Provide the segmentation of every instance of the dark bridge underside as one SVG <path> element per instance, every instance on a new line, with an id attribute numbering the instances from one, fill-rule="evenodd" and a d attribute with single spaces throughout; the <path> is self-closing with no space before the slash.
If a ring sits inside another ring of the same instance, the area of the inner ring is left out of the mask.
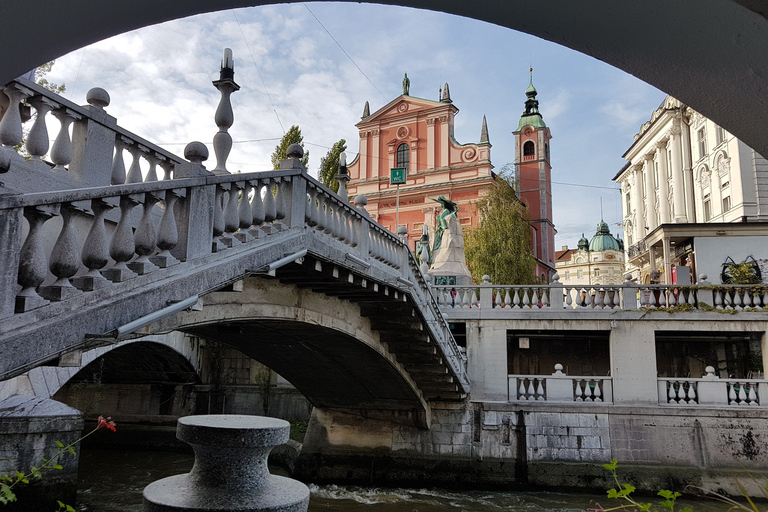
<path id="1" fill-rule="evenodd" d="M 296 321 L 274 320 L 253 320 L 185 328 L 186 332 L 231 346 L 274 370 L 294 385 L 316 407 L 354 411 L 365 416 L 376 416 L 382 411 L 401 411 L 406 416 L 423 415 L 424 407 L 418 395 L 393 364 L 382 364 L 382 354 L 352 337 L 329 328 Z"/>

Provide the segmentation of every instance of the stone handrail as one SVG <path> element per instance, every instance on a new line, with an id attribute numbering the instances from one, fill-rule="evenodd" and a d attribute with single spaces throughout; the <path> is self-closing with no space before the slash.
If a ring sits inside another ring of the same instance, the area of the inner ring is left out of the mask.
<path id="1" fill-rule="evenodd" d="M 547 376 L 525 375 L 508 375 L 508 402 L 525 401 L 571 402 L 580 403 L 613 403 L 612 377 L 595 376 L 569 376 L 562 372 L 562 364 L 556 364 L 554 374 Z"/>
<path id="2" fill-rule="evenodd" d="M 39 180 L 40 189 L 61 189 L 90 186 L 118 185 L 170 179 L 175 176 L 178 166 L 186 164 L 178 156 L 117 125 L 116 119 L 104 111 L 110 101 L 108 93 L 102 89 L 91 89 L 87 95 L 88 106 L 80 106 L 24 78 L 19 78 L 0 88 L 8 99 L 8 105 L 0 110 L 0 143 L 4 146 L 0 160 L 0 173 L 8 172 L 6 187 L 19 190 L 19 185 L 30 179 Z M 22 143 L 24 122 L 32 123 L 23 146 L 29 156 L 26 160 L 10 149 Z M 59 127 L 52 146 L 49 144 L 48 114 L 58 119 Z M 124 156 L 126 150 L 131 156 L 131 163 L 126 167 Z M 142 172 L 141 161 L 146 161 Z M 36 115 L 30 115 L 33 108 Z"/>
<path id="3" fill-rule="evenodd" d="M 602 310 L 648 310 L 676 308 L 680 310 L 735 310 L 744 311 L 757 310 L 768 311 L 768 285 L 714 285 L 704 282 L 690 286 L 668 285 L 639 285 L 628 283 L 621 285 L 564 285 L 558 282 L 556 277 L 555 283 L 548 285 L 498 285 L 489 283 L 469 286 L 433 286 L 435 298 L 442 310 L 479 308 L 507 311 L 543 312 L 557 310 L 576 312 Z"/>
<path id="4" fill-rule="evenodd" d="M 762 379 L 721 379 L 714 374 L 713 366 L 707 366 L 707 374 L 701 378 L 685 378 L 661 377 L 657 379 L 658 383 L 659 405 L 686 406 L 715 406 L 766 407 L 761 401 L 761 394 L 765 391 L 766 381 Z"/>

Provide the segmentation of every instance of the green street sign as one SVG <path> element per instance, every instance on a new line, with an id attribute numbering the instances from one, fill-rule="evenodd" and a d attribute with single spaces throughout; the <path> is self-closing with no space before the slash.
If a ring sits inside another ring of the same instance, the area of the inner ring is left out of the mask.
<path id="1" fill-rule="evenodd" d="M 406 168 L 391 168 L 390 173 L 390 185 L 397 185 L 406 183 Z"/>

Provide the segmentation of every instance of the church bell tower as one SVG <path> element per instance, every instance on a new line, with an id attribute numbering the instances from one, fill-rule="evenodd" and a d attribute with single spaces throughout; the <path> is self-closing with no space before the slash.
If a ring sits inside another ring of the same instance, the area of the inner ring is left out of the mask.
<path id="1" fill-rule="evenodd" d="M 529 220 L 532 230 L 533 253 L 536 261 L 536 274 L 538 278 L 549 282 L 555 271 L 554 254 L 555 250 L 554 239 L 555 231 L 552 214 L 550 146 L 551 134 L 539 111 L 539 103 L 536 98 L 537 92 L 533 84 L 531 67 L 529 85 L 525 92 L 526 96 L 525 109 L 519 121 L 517 129 L 513 134 L 515 138 L 515 163 L 518 196 L 528 208 L 530 216 Z"/>

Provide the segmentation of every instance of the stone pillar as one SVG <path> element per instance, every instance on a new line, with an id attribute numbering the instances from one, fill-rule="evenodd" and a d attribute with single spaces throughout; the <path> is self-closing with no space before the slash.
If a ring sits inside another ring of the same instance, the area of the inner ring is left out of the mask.
<path id="1" fill-rule="evenodd" d="M 467 342 L 468 376 L 472 384 L 472 398 L 476 400 L 493 401 L 499 400 L 505 402 L 508 398 L 508 385 L 506 328 L 501 328 L 486 326 L 480 329 L 478 321 L 469 321 L 466 323 L 467 329 Z"/>
<path id="2" fill-rule="evenodd" d="M 655 343 L 655 337 L 653 327 L 648 322 L 624 320 L 617 320 L 615 325 L 610 332 L 611 375 L 613 380 L 613 393 L 615 405 L 630 404 L 643 404 L 654 405 L 658 404 L 657 378 Z"/>
<path id="3" fill-rule="evenodd" d="M 632 167 L 634 173 L 632 184 L 633 190 L 631 195 L 634 209 L 634 233 L 635 243 L 637 243 L 644 239 L 646 235 L 644 222 L 645 216 L 643 204 L 642 183 L 643 179 L 642 174 L 642 166 L 637 164 Z"/>
<path id="4" fill-rule="evenodd" d="M 695 222 L 696 209 L 694 199 L 694 186 L 691 141 L 691 132 L 688 124 L 681 120 L 682 134 L 681 133 L 682 153 L 682 165 L 685 188 L 685 197 L 686 215 L 689 222 Z"/>
<path id="5" fill-rule="evenodd" d="M 682 169 L 682 158 L 681 137 L 680 120 L 676 119 L 670 134 L 670 143 L 672 154 L 672 163 L 671 161 L 672 175 L 673 203 L 674 207 L 674 223 L 684 223 L 688 222 L 685 209 L 685 186 Z"/>
<path id="6" fill-rule="evenodd" d="M 669 237 L 663 237 L 663 278 L 664 284 L 671 284 L 671 246 Z"/>
<path id="7" fill-rule="evenodd" d="M 656 142 L 656 149 L 657 160 L 659 167 L 659 206 L 661 222 L 663 224 L 670 222 L 669 187 L 668 165 L 667 156 L 667 148 L 668 140 Z"/>
<path id="8" fill-rule="evenodd" d="M 360 140 L 359 145 L 359 154 L 358 161 L 360 166 L 359 171 L 358 179 L 363 180 L 368 178 L 368 139 L 369 131 L 361 131 L 359 135 Z"/>
<path id="9" fill-rule="evenodd" d="M 435 118 L 426 118 L 427 130 L 427 169 L 435 169 Z"/>
<path id="10" fill-rule="evenodd" d="M 100 88 L 95 88 L 88 91 L 86 98 L 89 104 L 86 108 L 89 112 L 89 117 L 78 120 L 74 123 L 72 140 L 73 148 L 73 155 L 69 170 L 84 187 L 109 186 L 111 182 L 111 173 L 117 125 L 115 118 L 106 113 L 104 107 L 109 106 L 110 98 L 107 92 Z"/>
<path id="11" fill-rule="evenodd" d="M 366 177 L 370 178 L 379 177 L 381 164 L 380 159 L 380 129 L 375 129 L 371 131 L 372 139 L 372 153 L 371 162 L 372 162 L 370 174 Z M 388 171 L 384 174 L 388 177 Z"/>
<path id="12" fill-rule="evenodd" d="M 267 457 L 272 448 L 288 442 L 290 426 L 287 421 L 273 418 L 239 415 L 184 416 L 178 420 L 177 438 L 191 445 L 195 453 L 195 463 L 190 473 L 169 477 L 150 484 L 144 490 L 144 512 L 189 511 L 195 510 L 252 512 L 261 511 L 279 512 L 283 511 L 298 512 L 307 511 L 310 490 L 303 483 L 289 478 L 271 475 L 267 466 Z"/>
<path id="13" fill-rule="evenodd" d="M 22 218 L 22 208 L 0 210 L 0 291 L 0 319 L 13 316 L 15 308 L 17 283 L 19 268 L 19 261 L 22 244 L 23 223 Z"/>
<path id="14" fill-rule="evenodd" d="M 656 219 L 657 219 L 656 214 L 658 207 L 656 203 L 656 188 L 654 176 L 655 175 L 654 168 L 653 153 L 645 155 L 645 180 L 646 202 L 646 225 L 651 231 L 656 228 L 657 224 Z"/>

